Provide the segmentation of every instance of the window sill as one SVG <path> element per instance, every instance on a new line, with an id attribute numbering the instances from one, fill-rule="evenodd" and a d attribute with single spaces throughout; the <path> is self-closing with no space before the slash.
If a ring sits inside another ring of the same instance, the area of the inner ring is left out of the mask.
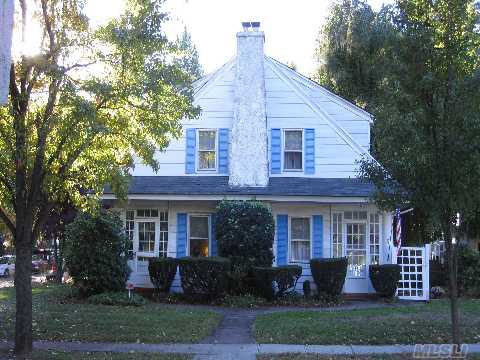
<path id="1" fill-rule="evenodd" d="M 305 171 L 302 169 L 284 169 L 283 172 L 288 172 L 301 173 Z"/>

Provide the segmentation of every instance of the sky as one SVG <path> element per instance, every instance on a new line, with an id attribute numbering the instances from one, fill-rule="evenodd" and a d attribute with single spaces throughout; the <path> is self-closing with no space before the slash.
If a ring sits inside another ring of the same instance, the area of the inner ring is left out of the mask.
<path id="1" fill-rule="evenodd" d="M 203 70 L 207 73 L 214 71 L 236 54 L 236 41 L 235 34 L 240 31 L 242 21 L 260 21 L 262 29 L 265 33 L 265 53 L 270 56 L 282 62 L 293 62 L 297 67 L 298 71 L 308 76 L 312 73 L 315 67 L 314 53 L 317 35 L 334 0 L 177 0 L 166 0 L 166 8 L 171 14 L 172 20 L 166 29 L 168 35 L 174 37 L 186 27 L 191 34 L 193 43 L 196 45 Z M 87 0 L 86 12 L 94 24 L 100 24 L 121 13 L 124 7 L 123 0 Z M 369 0 L 368 3 L 376 10 L 390 0 Z"/>

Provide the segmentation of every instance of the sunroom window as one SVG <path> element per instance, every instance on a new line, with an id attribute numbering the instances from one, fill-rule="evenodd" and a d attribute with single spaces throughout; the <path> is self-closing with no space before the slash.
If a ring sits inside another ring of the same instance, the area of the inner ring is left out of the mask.
<path id="1" fill-rule="evenodd" d="M 126 211 L 125 234 L 129 242 L 128 245 L 128 258 L 131 259 L 133 258 L 134 232 L 135 218 L 135 211 L 133 210 L 126 210 Z"/>
<path id="2" fill-rule="evenodd" d="M 292 218 L 291 221 L 290 248 L 290 262 L 306 262 L 310 260 L 311 247 L 310 230 L 310 218 Z"/>
<path id="3" fill-rule="evenodd" d="M 303 168 L 303 130 L 284 130 L 284 170 L 289 171 L 301 171 Z"/>
<path id="4" fill-rule="evenodd" d="M 370 214 L 370 225 L 369 223 L 370 229 L 370 264 L 379 264 L 380 242 L 380 233 L 379 213 L 375 214 Z"/>
<path id="5" fill-rule="evenodd" d="M 189 252 L 190 256 L 203 257 L 207 257 L 209 254 L 209 219 L 207 215 L 191 215 L 189 221 Z"/>
<path id="6" fill-rule="evenodd" d="M 216 151 L 217 153 L 216 144 L 217 132 L 214 130 L 198 130 L 198 141 L 199 145 L 198 152 L 198 170 L 216 170 Z"/>

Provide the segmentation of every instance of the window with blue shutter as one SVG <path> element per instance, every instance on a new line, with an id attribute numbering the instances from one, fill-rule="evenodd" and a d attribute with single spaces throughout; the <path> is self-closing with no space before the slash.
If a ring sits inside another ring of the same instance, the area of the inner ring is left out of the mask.
<path id="1" fill-rule="evenodd" d="M 281 129 L 271 129 L 271 133 L 270 160 L 271 174 L 281 174 L 281 151 L 282 146 L 281 141 Z"/>
<path id="2" fill-rule="evenodd" d="M 228 161 L 229 139 L 229 129 L 225 128 L 219 129 L 218 144 L 218 170 L 219 174 L 228 174 Z"/>
<path id="3" fill-rule="evenodd" d="M 177 237 L 176 246 L 177 250 L 176 253 L 176 257 L 179 258 L 186 256 L 187 234 L 187 214 L 185 213 L 177 213 Z"/>
<path id="4" fill-rule="evenodd" d="M 313 230 L 312 234 L 313 240 L 313 258 L 322 258 L 323 256 L 323 216 L 321 215 L 313 215 L 312 220 L 313 218 Z"/>
<path id="5" fill-rule="evenodd" d="M 185 155 L 186 153 L 185 166 L 185 173 L 188 174 L 194 174 L 195 172 L 195 164 L 196 142 L 196 129 L 187 129 L 186 132 L 186 150 Z"/>
<path id="6" fill-rule="evenodd" d="M 288 215 L 277 215 L 277 221 L 276 225 L 277 235 L 277 253 L 276 255 L 277 265 L 287 265 L 288 236 Z"/>
<path id="7" fill-rule="evenodd" d="M 305 174 L 311 175 L 315 174 L 315 129 L 305 129 L 305 142 L 304 146 L 305 150 L 304 149 L 305 155 Z"/>

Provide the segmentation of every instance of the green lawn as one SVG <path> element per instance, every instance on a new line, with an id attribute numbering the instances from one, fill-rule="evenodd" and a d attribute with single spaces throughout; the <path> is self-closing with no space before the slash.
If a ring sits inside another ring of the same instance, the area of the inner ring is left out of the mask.
<path id="1" fill-rule="evenodd" d="M 407 307 L 385 308 L 362 310 L 323 312 L 305 311 L 277 313 L 258 316 L 254 324 L 254 335 L 258 343 L 318 344 L 404 344 L 427 343 L 448 343 L 450 339 L 450 324 L 449 305 L 447 300 L 436 300 L 426 304 Z M 461 300 L 461 327 L 462 341 L 470 343 L 480 343 L 480 300 Z"/>
<path id="2" fill-rule="evenodd" d="M 138 360 L 189 360 L 193 358 L 193 356 L 180 354 L 169 354 L 147 353 L 136 352 L 126 353 L 98 352 L 67 352 L 52 350 L 48 351 L 34 351 L 32 354 L 31 360 Z M 0 349 L 0 357 L 4 355 L 10 359 L 14 359 L 12 352 L 2 352 Z"/>
<path id="3" fill-rule="evenodd" d="M 50 285 L 33 289 L 33 300 L 34 316 L 33 327 L 34 339 L 43 340 L 86 341 L 158 343 L 194 343 L 211 334 L 222 317 L 217 313 L 203 310 L 175 309 L 159 304 L 152 303 L 139 307 L 129 307 L 94 305 L 61 301 L 67 288 Z M 12 339 L 14 328 L 14 293 L 12 288 L 0 289 L 0 339 Z"/>

